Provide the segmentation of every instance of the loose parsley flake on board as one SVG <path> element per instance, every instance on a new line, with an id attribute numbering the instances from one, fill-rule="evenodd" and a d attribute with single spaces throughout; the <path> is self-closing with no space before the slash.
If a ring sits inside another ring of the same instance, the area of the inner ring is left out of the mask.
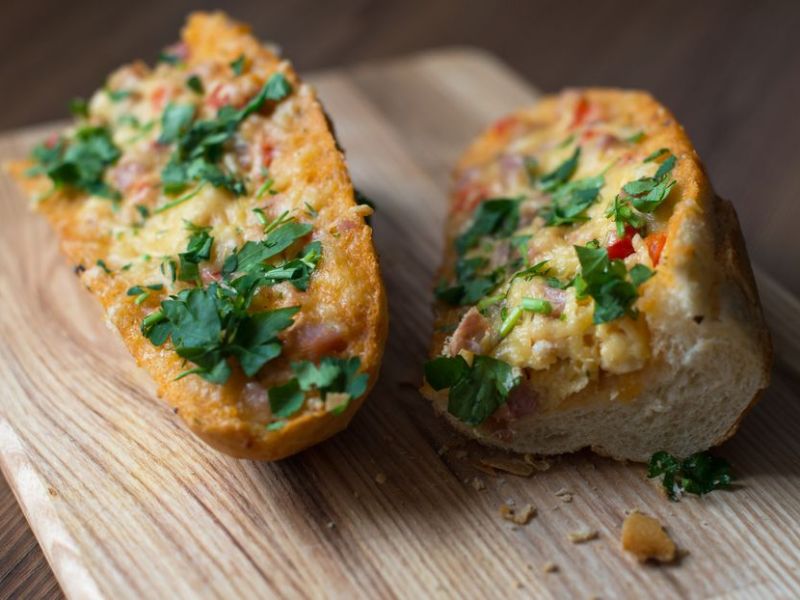
<path id="1" fill-rule="evenodd" d="M 707 452 L 701 452 L 693 454 L 685 459 L 681 460 L 666 452 L 662 451 L 654 453 L 648 465 L 647 478 L 662 478 L 662 486 L 670 500 L 677 501 L 683 493 L 699 495 L 706 494 L 717 489 L 727 489 L 734 479 L 728 462 L 724 459 L 714 456 Z"/>

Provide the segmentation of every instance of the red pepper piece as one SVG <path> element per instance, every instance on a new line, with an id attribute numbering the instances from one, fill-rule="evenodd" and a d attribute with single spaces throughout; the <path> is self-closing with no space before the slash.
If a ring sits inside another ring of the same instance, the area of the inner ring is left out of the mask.
<path id="1" fill-rule="evenodd" d="M 621 238 L 616 240 L 607 247 L 607 251 L 610 259 L 624 259 L 635 252 L 632 243 L 632 236 L 638 232 L 631 226 L 626 224 L 625 231 L 625 235 Z"/>
<path id="2" fill-rule="evenodd" d="M 665 233 L 654 233 L 647 236 L 644 241 L 654 267 L 658 265 L 667 237 Z"/>

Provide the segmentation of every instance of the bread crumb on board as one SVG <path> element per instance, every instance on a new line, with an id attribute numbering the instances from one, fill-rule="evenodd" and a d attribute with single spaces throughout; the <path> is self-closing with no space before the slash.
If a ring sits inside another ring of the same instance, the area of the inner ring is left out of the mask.
<path id="1" fill-rule="evenodd" d="M 531 454 L 524 454 L 524 461 L 532 466 L 536 470 L 541 472 L 549 470 L 552 466 L 550 462 L 546 459 L 542 458 L 538 458 Z"/>
<path id="2" fill-rule="evenodd" d="M 486 485 L 484 481 L 480 478 L 476 476 L 471 481 L 471 486 L 477 491 L 481 491 L 486 489 Z"/>
<path id="3" fill-rule="evenodd" d="M 552 562 L 546 562 L 542 567 L 543 572 L 548 573 L 554 573 L 559 571 L 559 569 L 558 565 Z"/>
<path id="4" fill-rule="evenodd" d="M 555 492 L 555 496 L 559 497 L 562 502 L 567 503 L 572 502 L 574 494 L 570 491 L 565 488 L 562 488 Z"/>
<path id="5" fill-rule="evenodd" d="M 568 536 L 569 541 L 575 544 L 584 543 L 598 538 L 599 535 L 597 530 L 586 527 L 582 527 L 582 528 L 569 533 Z"/>
<path id="6" fill-rule="evenodd" d="M 632 554 L 641 562 L 652 560 L 663 563 L 671 563 L 677 558 L 677 550 L 674 542 L 657 519 L 642 513 L 634 509 L 624 520 L 621 535 L 621 541 L 623 549 Z"/>
<path id="7" fill-rule="evenodd" d="M 381 472 L 380 472 L 375 475 L 375 481 L 380 485 L 384 484 L 387 480 L 387 478 L 385 474 Z"/>
<path id="8" fill-rule="evenodd" d="M 515 457 L 497 456 L 480 458 L 480 463 L 484 466 L 515 475 L 523 477 L 527 477 L 531 476 L 535 469 L 531 464 L 520 458 Z"/>
<path id="9" fill-rule="evenodd" d="M 519 525 L 525 525 L 529 523 L 532 518 L 536 515 L 536 509 L 532 504 L 527 504 L 518 510 L 515 509 L 505 503 L 500 506 L 499 511 L 500 516 L 504 519 Z"/>

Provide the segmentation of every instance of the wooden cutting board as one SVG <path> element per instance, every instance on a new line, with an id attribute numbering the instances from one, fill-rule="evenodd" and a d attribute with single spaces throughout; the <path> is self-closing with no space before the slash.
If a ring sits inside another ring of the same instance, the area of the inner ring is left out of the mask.
<path id="1" fill-rule="evenodd" d="M 528 478 L 480 472 L 473 464 L 488 453 L 454 436 L 416 392 L 431 324 L 429 288 L 438 260 L 449 168 L 471 137 L 492 119 L 536 98 L 536 92 L 493 58 L 472 50 L 448 50 L 311 77 L 334 120 L 357 186 L 376 201 L 375 232 L 390 300 L 391 331 L 380 383 L 349 429 L 321 446 L 275 465 L 238 461 L 216 453 L 195 439 L 156 395 L 148 376 L 137 369 L 115 334 L 103 326 L 99 308 L 64 263 L 43 220 L 30 214 L 22 198 L 4 175 L 0 184 L 0 463 L 65 593 L 72 598 L 329 596 L 356 597 L 706 597 L 799 596 L 800 582 L 800 303 L 770 279 L 758 277 L 779 358 L 772 386 L 735 438 L 720 451 L 732 462 L 740 479 L 735 490 L 671 503 L 644 476 L 643 466 L 619 464 L 583 453 L 553 461 L 552 468 Z M 641 566 L 622 554 L 618 539 L 625 511 L 637 507 L 662 519 L 686 555 L 677 567 Z M 55 125 L 7 134 L 0 139 L 0 161 L 23 155 Z M 514 526 L 497 515 L 503 502 L 536 505 L 539 514 L 526 526 Z M 571 544 L 568 533 L 585 528 L 598 531 L 597 540 Z M 555 494 L 563 489 L 573 494 L 571 503 Z M 557 564 L 559 571 L 545 573 L 545 563 Z"/>

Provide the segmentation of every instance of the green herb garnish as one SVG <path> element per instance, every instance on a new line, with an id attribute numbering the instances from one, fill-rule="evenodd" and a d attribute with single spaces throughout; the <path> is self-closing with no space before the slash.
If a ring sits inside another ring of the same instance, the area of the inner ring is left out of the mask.
<path id="1" fill-rule="evenodd" d="M 475 357 L 471 367 L 461 356 L 435 358 L 425 364 L 425 376 L 428 383 L 434 390 L 448 389 L 448 412 L 471 426 L 480 425 L 507 401 L 509 392 L 519 383 L 520 379 L 514 375 L 512 367 L 506 363 L 490 357 L 480 355 Z"/>
<path id="2" fill-rule="evenodd" d="M 179 193 L 193 181 L 206 181 L 217 187 L 225 189 L 236 195 L 243 195 L 246 191 L 244 181 L 225 171 L 217 164 L 222 158 L 224 146 L 234 135 L 239 125 L 250 115 L 260 110 L 267 101 L 280 101 L 291 92 L 291 87 L 283 74 L 277 73 L 272 75 L 256 96 L 243 108 L 238 110 L 230 106 L 224 106 L 219 110 L 215 119 L 194 121 L 189 124 L 182 119 L 175 117 L 180 133 L 177 137 L 175 150 L 161 173 L 162 182 L 166 193 Z"/>
<path id="3" fill-rule="evenodd" d="M 84 118 L 88 117 L 89 113 L 89 109 L 88 102 L 82 98 L 76 97 L 69 102 L 69 109 L 72 115 L 79 118 Z"/>
<path id="4" fill-rule="evenodd" d="M 67 187 L 84 191 L 90 194 L 115 200 L 120 197 L 119 193 L 104 182 L 103 178 L 106 168 L 115 163 L 122 154 L 114 144 L 109 131 L 106 127 L 83 127 L 78 130 L 73 139 L 60 139 L 52 146 L 39 145 L 33 150 L 32 157 L 38 164 L 27 171 L 28 176 L 43 174 L 49 177 L 56 188 Z"/>
<path id="5" fill-rule="evenodd" d="M 670 500 L 677 501 L 683 493 L 702 495 L 717 489 L 725 489 L 729 487 L 734 478 L 731 473 L 729 463 L 725 460 L 705 452 L 694 453 L 683 461 L 666 452 L 662 451 L 654 453 L 648 465 L 647 478 L 662 477 L 662 483 L 665 491 Z"/>
<path id="6" fill-rule="evenodd" d="M 202 95 L 204 92 L 204 87 L 202 81 L 198 75 L 192 75 L 186 79 L 186 83 L 187 87 L 196 93 Z"/>
<path id="7" fill-rule="evenodd" d="M 546 192 L 551 192 L 566 183 L 573 175 L 576 171 L 581 151 L 580 147 L 577 147 L 571 156 L 560 164 L 552 171 L 542 176 L 539 180 L 539 185 L 542 190 Z"/>
<path id="8" fill-rule="evenodd" d="M 603 324 L 628 314 L 635 317 L 636 313 L 632 306 L 638 296 L 637 287 L 654 273 L 646 267 L 647 273 L 635 267 L 631 271 L 631 282 L 623 260 L 616 259 L 611 260 L 605 248 L 574 246 L 581 265 L 581 274 L 572 281 L 578 296 L 591 296 L 595 302 L 593 320 L 594 324 Z"/>
<path id="9" fill-rule="evenodd" d="M 517 228 L 519 221 L 519 207 L 521 200 L 517 198 L 513 199 L 500 198 L 487 200 L 481 203 L 476 210 L 470 227 L 456 239 L 456 248 L 459 254 L 463 254 L 469 249 L 475 246 L 482 237 L 494 237 L 498 238 L 511 236 Z"/>
<path id="10" fill-rule="evenodd" d="M 243 53 L 233 61 L 229 63 L 230 66 L 235 76 L 238 76 L 242 74 L 245 64 L 245 57 Z"/>
<path id="11" fill-rule="evenodd" d="M 596 200 L 605 182 L 603 175 L 599 175 L 564 184 L 554 190 L 551 204 L 541 211 L 541 215 L 545 220 L 545 225 L 552 226 L 570 225 L 577 222 L 589 220 L 585 212 Z"/>

